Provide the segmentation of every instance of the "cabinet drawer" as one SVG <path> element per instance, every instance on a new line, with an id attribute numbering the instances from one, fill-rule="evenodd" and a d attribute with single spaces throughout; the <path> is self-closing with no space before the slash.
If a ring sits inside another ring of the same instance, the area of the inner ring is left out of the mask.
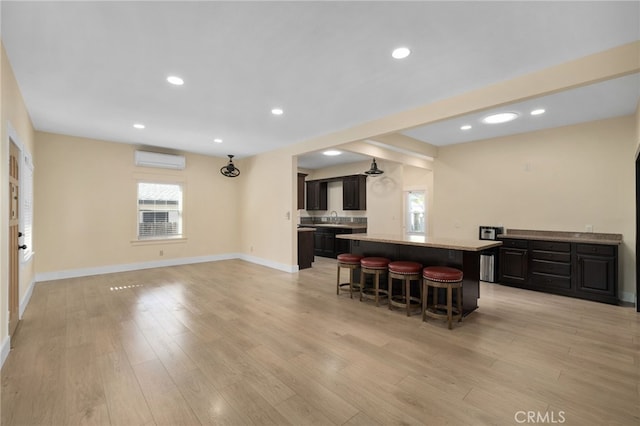
<path id="1" fill-rule="evenodd" d="M 501 247 L 526 249 L 528 248 L 528 244 L 527 240 L 513 239 L 503 239 L 502 242 L 503 242 L 503 246 Z"/>
<path id="2" fill-rule="evenodd" d="M 577 253 L 584 254 L 588 254 L 608 256 L 613 256 L 615 252 L 615 246 L 608 245 L 588 244 L 577 244 L 576 249 Z"/>
<path id="3" fill-rule="evenodd" d="M 564 252 L 570 252 L 570 243 L 566 242 L 542 241 L 537 241 L 533 240 L 535 241 L 531 241 L 531 248 L 535 250 L 551 251 Z"/>
<path id="4" fill-rule="evenodd" d="M 563 253 L 547 251 L 532 250 L 531 254 L 531 258 L 535 260 L 543 260 L 561 262 L 570 263 L 571 259 L 570 253 Z"/>
<path id="5" fill-rule="evenodd" d="M 553 288 L 566 290 L 570 290 L 572 287 L 571 282 L 571 278 L 569 277 L 558 276 L 556 275 L 537 272 L 532 272 L 530 279 L 530 284 L 536 287 L 547 288 Z"/>
<path id="6" fill-rule="evenodd" d="M 532 272 L 539 272 L 570 277 L 571 273 L 571 263 L 566 263 L 556 262 L 541 260 L 532 260 L 531 264 L 531 268 Z"/>

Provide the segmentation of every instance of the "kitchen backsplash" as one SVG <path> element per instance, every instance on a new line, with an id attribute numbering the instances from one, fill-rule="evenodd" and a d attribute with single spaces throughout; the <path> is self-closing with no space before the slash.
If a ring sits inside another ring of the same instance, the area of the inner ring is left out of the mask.
<path id="1" fill-rule="evenodd" d="M 336 217 L 334 216 L 311 216 L 313 217 L 301 216 L 300 219 L 300 224 L 307 225 L 322 223 L 339 223 L 337 224 L 345 223 L 354 224 L 352 223 L 361 224 L 367 224 L 367 217 L 340 216 Z"/>

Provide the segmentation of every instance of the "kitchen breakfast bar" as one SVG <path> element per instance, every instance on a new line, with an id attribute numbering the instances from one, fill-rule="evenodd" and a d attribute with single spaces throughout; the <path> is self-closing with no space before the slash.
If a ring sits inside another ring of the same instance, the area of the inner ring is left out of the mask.
<path id="1" fill-rule="evenodd" d="M 336 236 L 337 238 L 350 240 L 350 252 L 367 257 L 374 256 L 385 257 L 394 261 L 398 260 L 420 262 L 424 267 L 431 266 L 448 266 L 456 268 L 462 271 L 464 275 L 462 296 L 463 316 L 467 315 L 478 307 L 480 272 L 480 255 L 482 251 L 503 245 L 501 241 L 475 240 L 460 240 L 419 236 L 381 235 L 371 234 L 348 234 Z M 359 283 L 359 274 L 354 272 L 354 281 Z"/>

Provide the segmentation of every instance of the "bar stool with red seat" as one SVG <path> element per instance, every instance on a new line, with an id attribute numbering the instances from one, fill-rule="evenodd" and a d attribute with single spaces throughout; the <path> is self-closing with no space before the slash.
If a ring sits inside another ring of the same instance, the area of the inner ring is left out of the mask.
<path id="1" fill-rule="evenodd" d="M 448 323 L 448 328 L 452 329 L 452 320 L 457 319 L 460 323 L 462 320 L 462 294 L 463 272 L 455 268 L 443 266 L 432 266 L 423 268 L 423 294 L 422 303 L 423 321 L 428 317 L 439 319 L 446 319 Z M 446 305 L 438 304 L 438 289 L 446 288 Z M 429 288 L 434 288 L 432 304 L 428 303 Z M 456 289 L 457 307 L 452 306 L 453 293 L 452 289 Z M 437 312 L 445 309 L 446 313 Z"/>
<path id="2" fill-rule="evenodd" d="M 360 261 L 364 256 L 349 253 L 345 253 L 337 255 L 337 281 L 336 294 L 339 295 L 341 287 L 349 286 L 350 297 L 353 298 L 353 294 L 354 286 L 353 278 L 354 270 L 360 267 Z M 341 268 L 347 268 L 349 271 L 349 283 L 340 283 L 340 276 Z"/>
<path id="3" fill-rule="evenodd" d="M 380 293 L 384 295 L 384 297 L 388 297 L 388 290 L 380 288 L 380 275 L 387 273 L 388 267 L 390 260 L 383 257 L 365 257 L 360 260 L 361 271 L 360 284 L 360 302 L 364 299 L 362 298 L 375 300 L 376 307 L 379 306 Z M 373 289 L 369 288 L 365 288 L 365 275 L 369 274 L 374 275 L 374 285 Z"/>
<path id="4" fill-rule="evenodd" d="M 420 309 L 421 305 L 421 297 L 411 297 L 411 281 L 420 281 L 422 268 L 420 263 L 409 261 L 394 261 L 388 264 L 388 289 L 389 311 L 393 306 L 401 308 L 406 308 L 406 315 L 410 316 L 412 307 Z M 393 279 L 403 280 L 402 295 L 393 296 Z M 420 295 L 422 292 L 422 286 L 419 285 Z"/>

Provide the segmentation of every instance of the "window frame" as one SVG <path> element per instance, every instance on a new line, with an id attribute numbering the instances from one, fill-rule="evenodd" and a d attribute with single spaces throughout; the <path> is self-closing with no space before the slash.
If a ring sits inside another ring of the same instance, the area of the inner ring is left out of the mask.
<path id="1" fill-rule="evenodd" d="M 186 240 L 185 224 L 186 220 L 185 210 L 186 190 L 186 184 L 185 180 L 168 177 L 146 176 L 142 178 L 139 177 L 135 179 L 135 226 L 133 243 L 144 244 L 158 242 L 177 242 Z M 158 235 L 146 237 L 140 235 L 140 219 L 143 212 L 140 208 L 141 205 L 139 197 L 140 184 L 174 185 L 180 187 L 181 195 L 178 212 L 180 221 L 179 225 L 181 232 L 175 235 Z"/>

